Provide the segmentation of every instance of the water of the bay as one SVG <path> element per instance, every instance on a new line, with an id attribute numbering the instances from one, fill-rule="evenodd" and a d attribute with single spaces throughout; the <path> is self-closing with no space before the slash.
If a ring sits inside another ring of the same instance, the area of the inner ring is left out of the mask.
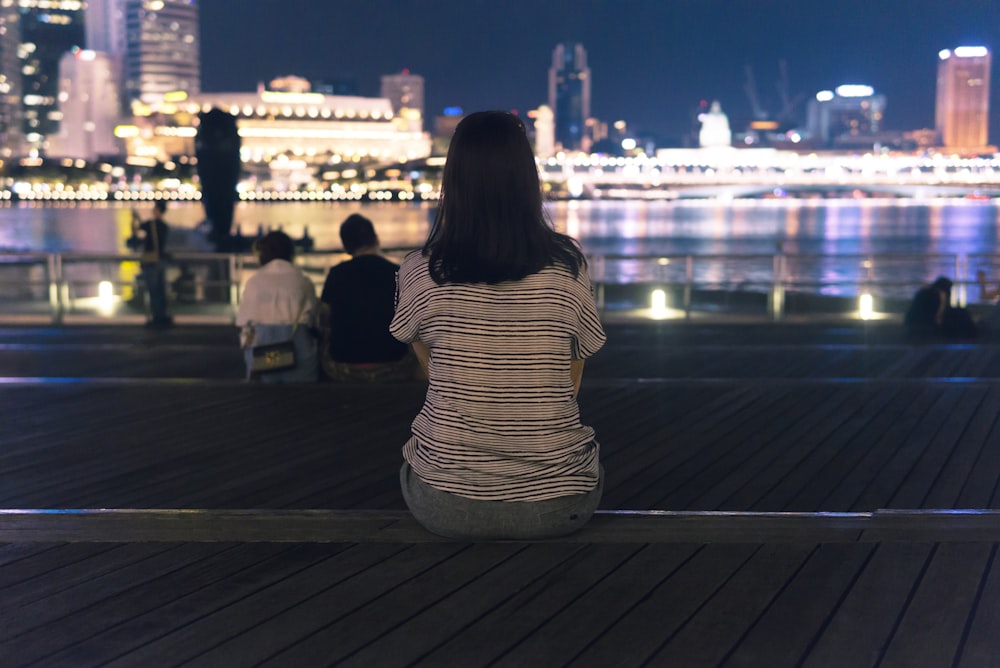
<path id="1" fill-rule="evenodd" d="M 772 256 L 780 251 L 787 255 L 786 278 L 804 284 L 814 283 L 818 293 L 851 294 L 868 277 L 902 284 L 901 293 L 938 274 L 967 273 L 956 278 L 969 280 L 979 268 L 995 274 L 1000 252 L 1000 208 L 995 200 L 937 199 L 793 199 L 747 200 L 617 201 L 575 201 L 550 203 L 547 207 L 556 228 L 577 238 L 587 253 L 596 256 L 695 256 L 694 279 L 701 284 L 765 284 L 772 279 Z M 429 203 L 291 203 L 237 204 L 235 219 L 243 235 L 280 227 L 296 238 L 308 232 L 317 249 L 339 249 L 338 225 L 348 214 L 359 211 L 373 220 L 385 247 L 417 247 L 425 240 L 434 211 Z M 133 206 L 115 203 L 53 205 L 8 204 L 0 208 L 0 249 L 54 252 L 125 252 Z M 610 282 L 682 280 L 685 262 L 673 257 L 668 260 L 611 260 L 598 263 L 601 278 Z M 203 212 L 198 203 L 172 203 L 166 218 L 175 230 L 175 246 L 197 247 Z M 893 261 L 882 261 L 872 270 L 859 255 L 893 256 Z M 709 256 L 760 255 L 757 259 L 735 260 Z M 144 217 L 148 216 L 149 203 L 137 207 Z"/>

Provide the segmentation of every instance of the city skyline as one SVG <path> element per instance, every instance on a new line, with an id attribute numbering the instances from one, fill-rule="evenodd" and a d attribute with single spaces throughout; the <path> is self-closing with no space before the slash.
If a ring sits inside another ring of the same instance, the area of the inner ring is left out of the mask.
<path id="1" fill-rule="evenodd" d="M 784 104 L 776 89 L 781 61 L 787 62 L 789 99 L 799 120 L 804 118 L 806 101 L 820 90 L 846 83 L 868 84 L 886 96 L 885 130 L 933 128 L 937 52 L 963 44 L 982 45 L 994 50 L 1000 36 L 1000 4 L 986 1 L 881 0 L 877 4 L 850 0 L 824 4 L 786 0 L 705 0 L 614 2 L 607 0 L 509 0 L 501 9 L 481 1 L 437 0 L 432 3 L 397 3 L 385 0 L 357 3 L 302 1 L 291 4 L 303 11 L 290 13 L 287 1 L 254 0 L 254 11 L 232 17 L 229 2 L 201 0 L 202 50 L 202 87 L 208 91 L 254 90 L 258 82 L 291 73 L 315 80 L 355 78 L 361 95 L 378 95 L 380 76 L 407 69 L 425 78 L 426 114 L 431 119 L 445 107 L 518 109 L 522 113 L 547 102 L 547 80 L 553 47 L 560 42 L 578 42 L 586 48 L 593 78 L 592 114 L 604 121 L 627 120 L 631 130 L 670 139 L 692 130 L 692 112 L 700 100 L 718 100 L 737 125 L 753 116 L 746 91 L 746 66 L 752 66 L 761 107 L 776 115 Z M 991 81 L 990 140 L 1000 137 L 1000 109 L 996 68 Z"/>

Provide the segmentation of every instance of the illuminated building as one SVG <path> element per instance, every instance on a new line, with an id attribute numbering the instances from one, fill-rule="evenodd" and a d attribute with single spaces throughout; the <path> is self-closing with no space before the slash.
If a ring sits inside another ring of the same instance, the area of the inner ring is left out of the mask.
<path id="1" fill-rule="evenodd" d="M 546 105 L 541 105 L 534 113 L 535 153 L 538 158 L 547 158 L 555 154 L 555 133 L 554 114 L 551 108 Z"/>
<path id="2" fill-rule="evenodd" d="M 584 131 L 586 119 L 590 116 L 591 79 L 585 50 L 581 44 L 558 44 L 554 50 L 552 65 L 549 71 L 549 106 L 554 113 L 556 143 L 566 150 L 589 150 Z"/>
<path id="3" fill-rule="evenodd" d="M 419 124 L 414 124 L 412 129 L 418 131 L 422 130 L 422 120 L 424 112 L 424 80 L 422 76 L 412 74 L 405 68 L 400 74 L 386 75 L 381 76 L 381 97 L 387 99 L 391 102 L 393 113 L 414 123 L 419 120 Z"/>
<path id="4" fill-rule="evenodd" d="M 146 103 L 159 101 L 167 93 L 181 91 L 191 95 L 200 93 L 200 67 L 198 6 L 196 0 L 124 0 L 125 32 L 124 72 L 125 81 L 124 88 L 129 99 Z"/>
<path id="5" fill-rule="evenodd" d="M 114 135 L 114 128 L 118 123 L 121 104 L 113 58 L 106 53 L 80 49 L 64 55 L 60 63 L 60 80 L 59 97 L 62 116 L 59 133 L 49 137 L 49 155 L 95 160 L 103 156 L 115 155 L 121 152 L 121 148 Z"/>
<path id="6" fill-rule="evenodd" d="M 883 94 L 876 94 L 871 86 L 852 84 L 840 85 L 833 91 L 826 90 L 818 92 L 809 105 L 808 110 L 806 133 L 812 144 L 817 147 L 853 147 L 870 146 L 877 141 L 887 100 Z"/>
<path id="7" fill-rule="evenodd" d="M 114 55 L 122 55 L 125 50 L 125 32 L 126 26 L 124 0 L 87 0 L 85 28 L 87 49 Z"/>
<path id="8" fill-rule="evenodd" d="M 31 148 L 45 151 L 46 137 L 58 133 L 61 114 L 58 103 L 59 81 L 59 63 L 65 53 L 84 45 L 84 2 L 80 0 L 18 0 L 19 24 L 19 42 L 18 49 L 22 110 L 22 125 L 25 138 Z"/>
<path id="9" fill-rule="evenodd" d="M 991 55 L 985 47 L 965 46 L 950 50 L 942 50 L 939 55 L 936 98 L 935 125 L 942 144 L 947 149 L 961 153 L 973 153 L 987 150 L 988 138 L 989 90 Z"/>
<path id="10" fill-rule="evenodd" d="M 170 94 L 153 103 L 135 105 L 135 125 L 118 127 L 115 132 L 127 141 L 129 157 L 166 161 L 179 156 L 193 156 L 199 112 L 217 108 L 235 116 L 241 141 L 241 156 L 244 163 L 267 166 L 273 171 L 293 164 L 304 168 L 362 162 L 388 163 L 418 159 L 430 155 L 430 137 L 425 133 L 412 129 L 409 121 L 395 117 L 389 100 L 382 98 L 327 96 L 317 93 L 294 93 L 260 90 L 254 93 L 206 93 L 188 96 L 182 93 Z"/>
<path id="11" fill-rule="evenodd" d="M 18 56 L 19 36 L 19 14 L 16 7 L 4 3 L 0 8 L 0 149 L 3 158 L 22 154 L 24 150 L 24 136 L 22 122 L 21 99 L 21 82 Z"/>
<path id="12" fill-rule="evenodd" d="M 434 121 L 432 153 L 435 155 L 446 155 L 453 135 L 458 124 L 464 117 L 462 108 L 458 107 L 448 107 L 444 109 L 442 114 L 435 117 Z"/>

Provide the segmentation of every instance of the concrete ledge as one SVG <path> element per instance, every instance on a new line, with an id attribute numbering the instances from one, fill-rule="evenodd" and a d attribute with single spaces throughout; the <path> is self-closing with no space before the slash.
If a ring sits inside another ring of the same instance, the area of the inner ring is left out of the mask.
<path id="1" fill-rule="evenodd" d="M 106 509 L 0 509 L 0 543 L 49 542 L 217 542 L 404 543 L 447 542 L 421 528 L 408 512 L 372 510 L 290 510 Z M 583 530 L 573 535 L 544 542 L 579 543 L 826 543 L 904 541 L 937 542 L 1000 541 L 1000 511 L 931 510 L 879 511 L 868 513 L 771 513 L 632 511 L 599 511 Z"/>

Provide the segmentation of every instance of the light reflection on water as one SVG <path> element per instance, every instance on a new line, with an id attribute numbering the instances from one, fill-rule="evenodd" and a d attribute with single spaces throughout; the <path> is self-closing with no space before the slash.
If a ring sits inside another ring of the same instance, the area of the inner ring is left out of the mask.
<path id="1" fill-rule="evenodd" d="M 874 278 L 915 284 L 941 273 L 955 277 L 954 260 L 928 257 L 935 254 L 998 255 L 998 205 L 992 201 L 943 199 L 925 200 L 783 199 L 779 200 L 603 201 L 554 202 L 547 207 L 557 228 L 579 239 L 586 252 L 599 255 L 692 255 L 755 254 L 760 258 L 743 260 L 701 260 L 695 263 L 694 276 L 697 282 L 747 286 L 771 281 L 772 257 L 779 249 L 790 255 L 786 267 L 790 280 L 824 285 L 816 290 L 836 294 L 851 294 L 867 273 L 861 259 L 837 256 L 901 254 L 920 255 L 920 259 L 874 267 Z M 419 246 L 425 239 L 433 212 L 431 204 L 294 203 L 272 204 L 239 203 L 235 218 L 244 235 L 280 226 L 296 238 L 307 230 L 319 249 L 339 249 L 338 225 L 348 214 L 360 211 L 373 220 L 385 247 Z M 97 203 L 54 206 L 10 205 L 0 207 L 0 248 L 47 251 L 123 252 L 129 227 L 131 205 Z M 684 261 L 665 263 L 626 261 L 604 263 L 605 279 L 616 282 L 684 280 Z M 171 206 L 166 217 L 176 231 L 175 243 L 197 239 L 194 229 L 204 215 L 198 203 L 178 203 Z M 998 267 L 986 260 L 974 259 L 968 268 L 968 279 L 981 267 L 996 276 Z M 144 217 L 148 215 L 149 204 L 138 206 Z"/>

